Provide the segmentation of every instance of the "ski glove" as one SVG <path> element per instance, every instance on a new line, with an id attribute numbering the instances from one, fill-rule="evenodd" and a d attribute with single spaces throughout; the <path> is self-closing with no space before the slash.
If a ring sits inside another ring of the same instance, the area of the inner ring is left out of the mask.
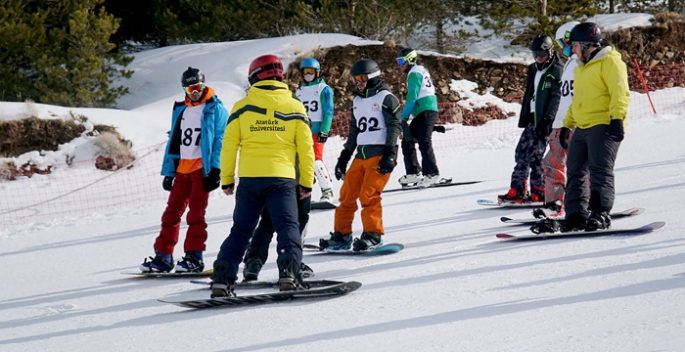
<path id="1" fill-rule="evenodd" d="M 377 168 L 378 172 L 384 175 L 392 172 L 397 163 L 396 163 L 394 155 L 396 155 L 396 151 L 391 147 L 385 146 L 383 149 L 383 155 L 380 160 Z"/>
<path id="2" fill-rule="evenodd" d="M 352 152 L 347 150 L 348 149 L 343 148 L 335 168 L 335 175 L 337 180 L 344 180 L 344 177 L 346 173 L 347 165 L 352 156 Z"/>
<path id="3" fill-rule="evenodd" d="M 321 143 L 326 143 L 327 140 L 329 136 L 328 133 L 320 132 L 319 133 L 317 139 L 318 142 Z"/>
<path id="4" fill-rule="evenodd" d="M 220 169 L 216 168 L 211 168 L 211 170 L 208 175 L 205 176 L 203 182 L 204 180 L 204 185 L 205 189 L 207 192 L 211 192 L 218 188 L 220 185 Z"/>
<path id="5" fill-rule="evenodd" d="M 163 180 L 163 189 L 170 192 L 172 189 L 174 181 L 174 177 L 166 176 L 165 176 Z"/>
<path id="6" fill-rule="evenodd" d="M 537 136 L 539 140 L 545 140 L 545 139 L 548 135 L 548 130 L 549 124 L 543 121 L 535 127 L 535 133 Z"/>
<path id="7" fill-rule="evenodd" d="M 562 148 L 564 149 L 568 149 L 569 145 L 569 141 L 570 129 L 566 128 L 567 127 L 563 127 L 560 129 L 559 136 L 559 142 Z"/>
<path id="8" fill-rule="evenodd" d="M 403 120 L 401 123 L 402 129 L 402 137 L 403 141 L 409 142 L 413 142 L 413 139 L 409 125 L 407 121 Z"/>
<path id="9" fill-rule="evenodd" d="M 617 142 L 621 142 L 624 138 L 623 120 L 619 119 L 612 119 L 609 126 L 609 133 L 610 139 Z"/>

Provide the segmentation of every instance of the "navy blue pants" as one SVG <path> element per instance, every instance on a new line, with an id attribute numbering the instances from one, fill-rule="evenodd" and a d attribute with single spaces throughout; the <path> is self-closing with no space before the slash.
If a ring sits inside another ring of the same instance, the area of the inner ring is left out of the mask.
<path id="1" fill-rule="evenodd" d="M 401 144 L 405 167 L 406 174 L 416 174 L 421 171 L 426 175 L 437 175 L 439 172 L 432 144 L 432 135 L 435 123 L 438 121 L 438 111 L 424 111 L 412 120 L 408 127 L 408 131 L 405 126 L 403 133 L 403 138 Z M 415 144 L 418 143 L 422 159 L 419 166 Z"/>
<path id="2" fill-rule="evenodd" d="M 267 207 L 264 207 L 261 212 L 261 218 L 257 227 L 254 232 L 246 258 L 256 256 L 260 258 L 263 264 L 265 263 L 268 257 L 268 249 L 273 237 L 275 229 L 271 215 Z M 311 206 L 311 196 L 298 201 L 298 213 L 300 237 L 302 242 L 304 241 L 306 227 L 309 220 L 309 214 Z"/>
<path id="3" fill-rule="evenodd" d="M 277 234 L 277 249 L 279 253 L 292 253 L 298 267 L 302 257 L 302 252 L 298 216 L 298 201 L 297 182 L 293 179 L 266 177 L 248 178 L 242 177 L 236 191 L 236 205 L 233 216 L 233 224 L 230 234 L 224 241 L 217 256 L 217 260 L 223 259 L 229 262 L 230 267 L 226 277 L 237 279 L 238 268 L 248 247 L 262 210 L 265 206 L 270 213 L 274 228 Z"/>

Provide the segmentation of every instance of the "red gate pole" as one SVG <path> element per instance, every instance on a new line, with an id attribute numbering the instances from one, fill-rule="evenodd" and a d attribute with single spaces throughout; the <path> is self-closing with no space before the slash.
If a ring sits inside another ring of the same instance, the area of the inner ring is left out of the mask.
<path id="1" fill-rule="evenodd" d="M 637 69 L 638 74 L 643 87 L 648 97 L 651 106 L 653 110 L 654 114 L 657 114 L 648 89 L 645 81 L 642 74 L 637 61 L 634 57 L 634 62 Z"/>

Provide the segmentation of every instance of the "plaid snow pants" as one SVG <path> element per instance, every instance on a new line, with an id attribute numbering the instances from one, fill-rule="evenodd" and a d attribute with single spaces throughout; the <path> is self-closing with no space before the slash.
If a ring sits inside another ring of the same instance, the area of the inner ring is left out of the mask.
<path id="1" fill-rule="evenodd" d="M 567 178 L 566 171 L 567 149 L 562 149 L 559 138 L 560 128 L 553 130 L 550 136 L 549 145 L 549 149 L 542 162 L 543 168 L 545 172 L 545 203 L 559 201 L 563 204 Z M 573 132 L 569 133 L 569 140 L 570 142 Z"/>

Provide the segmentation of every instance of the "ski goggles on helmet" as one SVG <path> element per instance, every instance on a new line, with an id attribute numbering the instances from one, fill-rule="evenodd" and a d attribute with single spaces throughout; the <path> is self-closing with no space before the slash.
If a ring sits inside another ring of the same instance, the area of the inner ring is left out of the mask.
<path id="1" fill-rule="evenodd" d="M 304 75 L 310 74 L 315 75 L 316 73 L 316 69 L 312 67 L 306 67 L 301 69 L 301 73 Z"/>
<path id="2" fill-rule="evenodd" d="M 199 83 L 192 85 L 183 87 L 186 94 L 190 95 L 194 93 L 195 92 L 202 92 L 204 89 L 204 83 Z"/>
<path id="3" fill-rule="evenodd" d="M 571 45 L 570 38 L 570 31 L 566 31 L 563 38 L 559 38 L 555 39 L 555 43 L 562 49 L 563 49 L 567 46 Z"/>
<path id="4" fill-rule="evenodd" d="M 402 66 L 409 61 L 402 57 L 399 58 L 396 59 L 396 60 L 399 66 Z"/>
<path id="5" fill-rule="evenodd" d="M 356 75 L 352 77 L 354 82 L 357 83 L 365 83 L 368 79 L 367 75 L 363 74 L 359 74 L 361 75 Z"/>
<path id="6" fill-rule="evenodd" d="M 535 58 L 541 57 L 545 57 L 549 55 L 549 52 L 546 50 L 532 50 L 532 52 Z"/>

